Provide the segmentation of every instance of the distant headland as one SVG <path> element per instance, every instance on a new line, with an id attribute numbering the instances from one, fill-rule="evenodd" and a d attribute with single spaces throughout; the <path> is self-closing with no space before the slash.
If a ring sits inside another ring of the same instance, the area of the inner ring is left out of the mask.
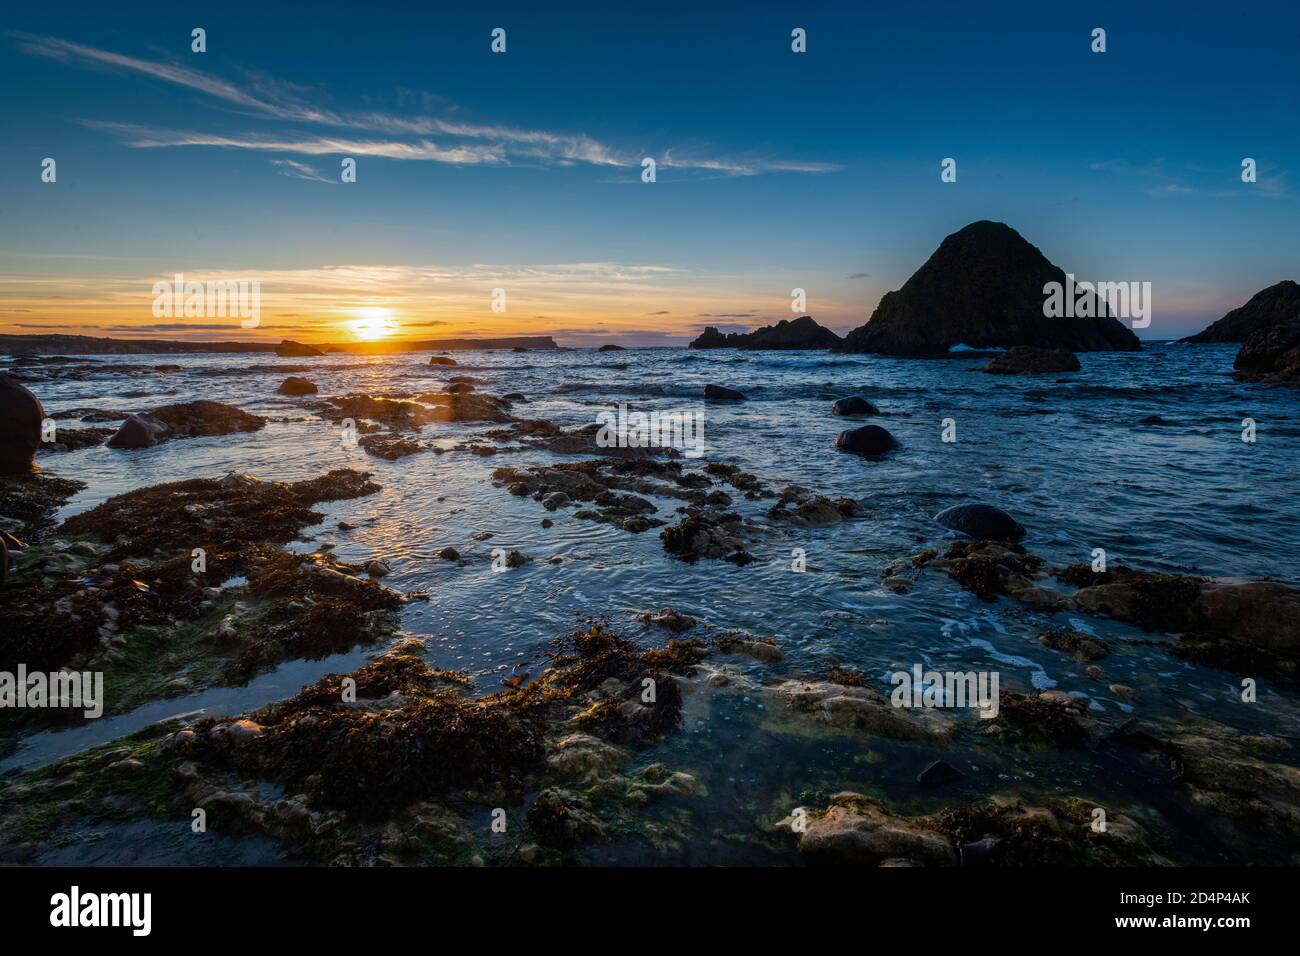
<path id="1" fill-rule="evenodd" d="M 279 351 L 283 343 L 270 341 L 248 342 L 193 342 L 159 339 L 121 339 L 76 335 L 51 334 L 47 335 L 0 335 L 0 354 L 17 355 L 92 354 L 263 353 Z M 557 349 L 557 345 L 551 336 L 527 336 L 492 338 L 455 338 L 415 341 L 361 341 L 342 344 L 317 344 L 312 347 L 320 352 L 379 353 L 438 350 L 512 349 Z"/>

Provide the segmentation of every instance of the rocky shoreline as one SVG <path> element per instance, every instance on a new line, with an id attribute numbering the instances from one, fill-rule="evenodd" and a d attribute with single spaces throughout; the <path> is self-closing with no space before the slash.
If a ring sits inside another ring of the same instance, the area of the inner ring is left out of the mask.
<path id="1" fill-rule="evenodd" d="M 959 501 L 935 515 L 932 535 L 882 569 L 882 590 L 898 595 L 929 586 L 1042 622 L 1034 642 L 1082 669 L 1095 692 L 1004 686 L 993 714 L 900 707 L 868 677 L 833 660 L 793 666 L 778 638 L 715 626 L 665 606 L 577 622 L 495 684 L 428 663 L 425 643 L 402 630 L 402 613 L 426 595 L 386 587 L 387 562 L 342 563 L 322 547 L 304 554 L 289 547 L 325 519 L 318 505 L 362 499 L 381 490 L 370 472 L 342 468 L 290 483 L 235 473 L 137 488 L 55 524 L 54 514 L 81 486 L 31 469 L 0 478 L 0 526 L 10 553 L 0 667 L 102 670 L 110 715 L 211 687 L 238 685 L 283 663 L 365 648 L 368 664 L 319 678 L 292 696 L 234 717 L 168 720 L 33 771 L 0 777 L 0 862 L 33 862 L 86 829 L 149 820 L 183 831 L 200 809 L 214 834 L 257 834 L 286 858 L 347 865 L 554 865 L 598 861 L 609 848 L 663 864 L 732 858 L 816 865 L 1125 865 L 1251 862 L 1293 864 L 1300 831 L 1300 778 L 1292 715 L 1283 711 L 1275 733 L 1146 709 L 1150 686 L 1129 686 L 1107 673 L 1117 655 L 1139 647 L 1167 669 L 1193 665 L 1293 689 L 1300 663 L 1300 591 L 1284 582 L 1224 580 L 1123 567 L 1053 566 L 1025 546 L 1035 531 L 991 504 Z M 385 462 L 453 451 L 488 456 L 530 450 L 554 456 L 543 463 L 493 468 L 491 487 L 535 510 L 543 528 L 566 515 L 630 536 L 657 533 L 664 561 L 745 566 L 801 547 L 813 531 L 873 520 L 880 507 L 713 460 L 703 465 L 670 448 L 602 447 L 594 429 L 523 417 L 524 395 L 492 396 L 468 375 L 438 391 L 333 394 L 299 387 L 289 399 L 332 428 L 352 421 L 364 452 Z M 664 745 L 690 741 L 693 716 L 718 712 L 761 741 L 851 753 L 865 772 L 811 771 L 796 785 L 731 796 L 701 751 Z M 236 436 L 257 422 L 236 407 L 193 402 L 152 411 L 171 438 Z M 34 709 L 6 723 L 0 749 L 14 750 L 27 735 L 85 720 Z M 1026 754 L 1079 766 L 1073 785 L 1037 783 L 1020 770 Z M 434 446 L 420 433 L 426 425 L 476 425 L 460 444 Z M 825 419 L 880 413 L 860 395 L 825 406 Z M 1146 636 L 1098 638 L 1087 621 L 1122 621 Z M 452 574 L 472 561 L 452 541 L 438 553 Z M 522 574 L 533 558 L 514 549 L 504 567 Z M 712 814 L 725 798 L 725 826 Z"/>

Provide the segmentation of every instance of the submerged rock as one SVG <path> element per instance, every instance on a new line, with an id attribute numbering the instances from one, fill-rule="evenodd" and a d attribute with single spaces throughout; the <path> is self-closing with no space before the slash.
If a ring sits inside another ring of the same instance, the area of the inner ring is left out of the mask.
<path id="1" fill-rule="evenodd" d="M 896 439 L 883 427 L 875 425 L 866 425 L 856 429 L 846 430 L 839 433 L 835 442 L 835 448 L 854 453 L 870 455 L 887 453 L 900 447 Z"/>
<path id="2" fill-rule="evenodd" d="M 837 400 L 832 407 L 832 414 L 841 416 L 880 415 L 879 410 L 869 401 L 863 397 L 857 395 Z"/>
<path id="3" fill-rule="evenodd" d="M 790 486 L 782 490 L 777 502 L 768 509 L 768 517 L 800 526 L 810 526 L 832 524 L 858 517 L 863 513 L 858 501 L 848 498 L 831 499 L 822 495 L 811 493 L 808 489 L 797 486 Z"/>
<path id="4" fill-rule="evenodd" d="M 1142 345 L 1132 331 L 1106 313 L 1105 303 L 1095 295 L 1084 297 L 1094 317 L 1045 317 L 1045 284 L 1055 282 L 1065 286 L 1067 275 L 1009 226 L 1000 222 L 978 221 L 945 238 L 934 254 L 900 289 L 884 295 L 868 323 L 848 333 L 843 351 L 916 356 L 942 356 L 959 343 L 978 348 L 1029 346 L 1083 351 L 1139 351 Z"/>
<path id="5" fill-rule="evenodd" d="M 932 788 L 943 786 L 963 778 L 964 774 L 943 760 L 935 760 L 924 768 L 917 776 L 917 782 L 923 786 Z"/>
<path id="6" fill-rule="evenodd" d="M 0 475 L 11 475 L 32 472 L 35 452 L 40 444 L 42 424 L 45 414 L 42 404 L 32 392 L 8 375 L 0 374 Z"/>
<path id="7" fill-rule="evenodd" d="M 150 412 L 130 416 L 106 443 L 109 447 L 133 449 L 143 448 L 176 438 L 206 437 L 255 431 L 265 427 L 266 419 L 230 405 L 213 401 L 200 400 L 161 407 Z"/>
<path id="8" fill-rule="evenodd" d="M 1039 635 L 1038 641 L 1043 645 L 1069 655 L 1081 663 L 1089 664 L 1109 656 L 1109 646 L 1105 640 L 1078 631 L 1062 629 L 1053 629 Z"/>
<path id="9" fill-rule="evenodd" d="M 915 865 L 954 866 L 959 862 L 956 848 L 949 837 L 930 828 L 923 822 L 893 816 L 878 803 L 856 793 L 845 792 L 836 795 L 824 814 L 809 814 L 804 831 L 799 836 L 799 853 L 809 865 L 846 866 L 878 866 L 892 860 L 905 860 Z"/>
<path id="10" fill-rule="evenodd" d="M 740 392 L 730 388 L 713 384 L 709 384 L 705 386 L 704 395 L 705 400 L 714 401 L 743 401 L 747 400 L 747 396 Z"/>
<path id="11" fill-rule="evenodd" d="M 951 718 L 935 709 L 895 707 L 885 695 L 868 686 L 850 686 L 830 681 L 786 680 L 765 689 L 785 704 L 791 711 L 836 728 L 858 730 L 872 735 L 901 740 L 946 740 L 952 733 Z"/>
<path id="12" fill-rule="evenodd" d="M 64 452 L 101 445 L 110 436 L 115 433 L 115 429 L 94 427 L 78 428 L 58 427 L 55 432 L 55 440 L 51 442 L 41 442 L 38 453 Z"/>
<path id="13" fill-rule="evenodd" d="M 424 445 L 419 441 L 400 434 L 387 432 L 364 435 L 358 440 L 358 444 L 369 454 L 390 461 L 394 461 L 424 450 Z"/>
<path id="14" fill-rule="evenodd" d="M 1067 349 L 1047 349 L 1021 346 L 1017 346 L 995 357 L 982 367 L 982 371 L 994 374 L 1032 374 L 1079 371 L 1081 366 L 1075 354 Z"/>
<path id="15" fill-rule="evenodd" d="M 296 395 L 315 394 L 319 391 L 315 384 L 304 378 L 293 376 L 289 376 L 277 389 L 278 394 L 287 395 Z"/>
<path id="16" fill-rule="evenodd" d="M 1024 537 L 1026 530 L 1021 524 L 1004 511 L 988 504 L 974 503 L 950 507 L 936 515 L 934 520 L 945 527 L 976 539 L 1003 541 L 1017 541 Z"/>
<path id="17" fill-rule="evenodd" d="M 603 353 L 608 352 L 623 351 L 624 347 L 613 343 L 609 343 L 599 347 L 598 351 Z"/>

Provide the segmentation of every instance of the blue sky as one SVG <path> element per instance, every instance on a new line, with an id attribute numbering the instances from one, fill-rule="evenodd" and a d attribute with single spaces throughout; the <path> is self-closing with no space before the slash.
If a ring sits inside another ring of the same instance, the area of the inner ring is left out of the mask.
<path id="1" fill-rule="evenodd" d="M 1004 220 L 1080 279 L 1152 281 L 1155 311 L 1149 339 L 1192 332 L 1281 278 L 1296 278 L 1300 247 L 1300 9 L 1294 4 L 1054 4 L 1050 10 L 1010 4 L 656 4 L 620 12 L 577 5 L 497 5 L 484 12 L 409 11 L 382 3 L 297 6 L 225 4 L 54 4 L 10 9 L 0 35 L 0 331 L 335 339 L 357 309 L 384 309 L 404 336 L 554 332 L 563 343 L 682 343 L 701 325 L 749 327 L 790 316 L 790 289 L 805 288 L 811 315 L 841 332 L 865 322 L 882 294 L 901 285 L 947 234 L 978 218 Z M 150 312 L 152 282 L 175 273 L 259 278 L 268 317 L 256 332 L 157 322 Z M 338 182 L 342 157 L 357 159 L 357 183 Z M 806 29 L 808 53 L 790 52 L 791 28 Z M 489 52 L 492 28 L 507 30 L 507 53 Z M 1241 183 L 1242 158 L 1258 161 L 1258 183 Z M 58 182 L 40 182 L 42 158 L 57 159 Z M 489 310 L 491 288 L 509 292 L 505 314 Z M 657 182 L 641 183 L 641 158 L 658 161 Z M 1107 29 L 1107 52 L 1090 52 L 1092 28 Z M 940 182 L 942 158 L 957 159 L 957 182 Z M 193 27 L 207 30 L 207 53 L 190 52 Z"/>

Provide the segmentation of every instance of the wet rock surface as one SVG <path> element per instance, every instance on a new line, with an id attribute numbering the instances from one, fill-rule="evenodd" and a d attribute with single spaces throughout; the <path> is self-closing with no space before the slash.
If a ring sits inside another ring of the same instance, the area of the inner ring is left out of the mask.
<path id="1" fill-rule="evenodd" d="M 146 448 L 172 439 L 205 437 L 257 431 L 265 426 L 266 419 L 246 412 L 234 406 L 214 401 L 200 400 L 161 407 L 150 412 L 131 415 L 106 443 L 110 448 L 133 449 Z"/>
<path id="2" fill-rule="evenodd" d="M 1000 541 L 1018 541 L 1027 533 L 1021 524 L 1004 511 L 994 506 L 980 503 L 956 505 L 935 515 L 935 521 L 945 527 L 973 538 Z"/>

